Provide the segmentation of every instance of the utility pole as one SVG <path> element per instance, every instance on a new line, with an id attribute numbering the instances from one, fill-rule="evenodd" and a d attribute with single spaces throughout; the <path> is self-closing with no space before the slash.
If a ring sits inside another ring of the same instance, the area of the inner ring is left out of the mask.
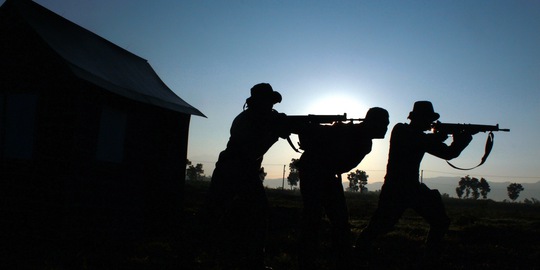
<path id="1" fill-rule="evenodd" d="M 283 165 L 283 171 L 282 186 L 282 190 L 284 190 L 284 184 L 285 170 L 286 165 Z"/>

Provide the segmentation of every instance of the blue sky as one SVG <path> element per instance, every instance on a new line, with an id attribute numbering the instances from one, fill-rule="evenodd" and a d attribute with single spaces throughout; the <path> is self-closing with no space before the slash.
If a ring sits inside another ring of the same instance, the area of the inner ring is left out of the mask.
<path id="1" fill-rule="evenodd" d="M 174 92 L 204 113 L 208 118 L 192 117 L 188 157 L 196 163 L 203 163 L 206 173 L 210 175 L 219 153 L 226 145 L 232 120 L 240 112 L 253 84 L 267 82 L 283 95 L 283 101 L 274 108 L 288 114 L 341 114 L 345 112 L 351 117 L 362 118 L 369 107 L 385 107 L 390 113 L 391 126 L 404 121 L 416 100 L 431 100 L 443 122 L 495 124 L 511 129 L 510 133 L 496 133 L 494 148 L 486 164 L 479 168 L 465 172 L 452 169 L 444 161 L 426 155 L 421 167 L 426 178 L 441 176 L 466 176 L 483 177 L 490 181 L 535 182 L 540 180 L 540 105 L 540 1 L 330 1 L 240 0 L 224 1 L 106 0 L 82 1 L 36 0 L 41 5 L 124 48 L 148 60 L 161 78 Z M 357 167 L 368 172 L 370 182 L 383 181 L 388 151 L 388 138 L 376 141 L 372 153 Z M 263 165 L 271 178 L 282 178 L 283 165 L 300 156 L 281 139 L 267 154 Z M 476 165 L 482 156 L 486 134 L 479 133 L 473 142 L 454 163 L 464 167 Z"/>

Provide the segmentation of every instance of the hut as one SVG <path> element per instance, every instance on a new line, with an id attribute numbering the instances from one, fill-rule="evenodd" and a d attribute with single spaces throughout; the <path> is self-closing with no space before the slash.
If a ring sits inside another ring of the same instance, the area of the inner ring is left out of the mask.
<path id="1" fill-rule="evenodd" d="M 12 234 L 41 234 L 51 238 L 76 237 L 83 235 L 99 235 L 107 237 L 131 237 L 167 231 L 174 228 L 180 217 L 187 156 L 188 133 L 191 115 L 205 117 L 202 113 L 175 94 L 158 76 L 146 60 L 77 25 L 30 0 L 7 0 L 0 8 L 0 188 L 4 228 Z"/>

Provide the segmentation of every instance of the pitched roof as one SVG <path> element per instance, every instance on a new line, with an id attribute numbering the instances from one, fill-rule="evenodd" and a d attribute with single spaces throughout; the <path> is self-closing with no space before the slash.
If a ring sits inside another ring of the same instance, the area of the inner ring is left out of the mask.
<path id="1" fill-rule="evenodd" d="M 75 75 L 112 92 L 134 100 L 154 105 L 183 113 L 201 116 L 205 117 L 203 113 L 186 102 L 174 93 L 158 76 L 146 60 L 120 47 L 82 27 L 29 0 L 7 0 L 4 5 L 11 5 L 18 13 L 37 33 L 48 45 L 66 61 Z"/>

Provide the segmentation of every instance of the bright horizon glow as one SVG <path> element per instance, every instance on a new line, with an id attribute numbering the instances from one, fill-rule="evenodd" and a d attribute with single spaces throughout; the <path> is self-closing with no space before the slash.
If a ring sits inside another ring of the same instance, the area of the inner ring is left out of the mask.
<path id="1" fill-rule="evenodd" d="M 310 103 L 307 106 L 306 111 L 310 114 L 333 115 L 340 115 L 347 112 L 347 118 L 363 118 L 368 110 L 367 106 L 363 105 L 360 101 L 352 96 L 348 96 L 345 94 L 341 94 L 337 92 L 339 94 L 329 94 L 316 98 Z"/>

